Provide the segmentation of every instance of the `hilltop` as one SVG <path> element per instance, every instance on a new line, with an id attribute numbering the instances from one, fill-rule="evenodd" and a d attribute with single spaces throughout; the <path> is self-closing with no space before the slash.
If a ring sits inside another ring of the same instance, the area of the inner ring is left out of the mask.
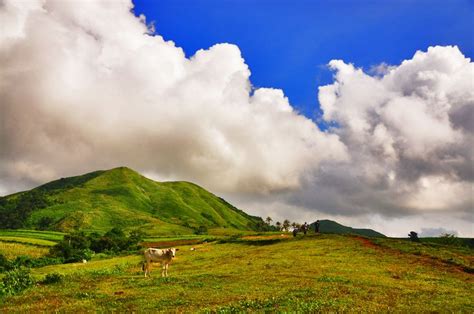
<path id="1" fill-rule="evenodd" d="M 258 217 L 251 216 L 233 206 L 221 198 L 190 182 L 156 182 L 141 175 L 132 169 L 122 167 L 109 170 L 92 172 L 83 175 L 56 180 L 28 191 L 17 193 L 0 198 L 0 228 L 34 228 L 68 232 L 73 230 L 104 231 L 117 227 L 128 229 L 138 228 L 150 234 L 187 234 L 192 233 L 201 226 L 208 228 L 223 228 L 232 230 L 253 230 L 262 220 Z"/>
<path id="2" fill-rule="evenodd" d="M 359 229 L 345 226 L 331 220 L 320 220 L 320 233 L 345 234 L 351 234 L 364 236 L 369 237 L 385 237 L 385 235 L 374 230 L 370 229 Z M 310 226 L 310 230 L 314 230 L 314 221 Z"/>

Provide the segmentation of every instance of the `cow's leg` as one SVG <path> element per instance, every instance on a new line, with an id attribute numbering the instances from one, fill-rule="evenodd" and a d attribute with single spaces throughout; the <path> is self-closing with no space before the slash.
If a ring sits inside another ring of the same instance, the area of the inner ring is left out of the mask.
<path id="1" fill-rule="evenodd" d="M 165 277 L 166 275 L 166 263 L 163 262 L 162 265 L 162 277 Z"/>
<path id="2" fill-rule="evenodd" d="M 167 278 L 168 276 L 168 268 L 169 264 L 167 263 L 165 263 L 165 272 Z"/>
<path id="3" fill-rule="evenodd" d="M 151 276 L 150 275 L 150 271 L 151 263 L 147 261 L 145 263 L 145 277 Z"/>

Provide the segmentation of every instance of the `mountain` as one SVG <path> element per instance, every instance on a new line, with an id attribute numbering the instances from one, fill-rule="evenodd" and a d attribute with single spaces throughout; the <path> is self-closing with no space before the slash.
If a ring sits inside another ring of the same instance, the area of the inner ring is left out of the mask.
<path id="1" fill-rule="evenodd" d="M 334 221 L 330 220 L 320 220 L 320 233 L 345 234 L 352 234 L 364 236 L 369 237 L 386 237 L 386 236 L 378 232 L 371 229 L 358 229 L 342 225 Z M 310 226 L 310 230 L 314 231 L 314 221 Z"/>
<path id="2" fill-rule="evenodd" d="M 31 190 L 14 194 L 0 198 L 0 228 L 32 228 L 62 231 L 80 230 L 97 231 L 107 231 L 114 227 L 119 227 L 127 229 L 139 228 L 149 234 L 166 235 L 193 233 L 200 225 L 209 228 L 224 228 L 240 230 L 252 230 L 262 222 L 261 218 L 248 215 L 227 202 L 197 185 L 189 182 L 155 182 L 126 167 L 121 167 L 109 170 L 92 172 L 84 175 L 60 179 L 43 185 Z"/>

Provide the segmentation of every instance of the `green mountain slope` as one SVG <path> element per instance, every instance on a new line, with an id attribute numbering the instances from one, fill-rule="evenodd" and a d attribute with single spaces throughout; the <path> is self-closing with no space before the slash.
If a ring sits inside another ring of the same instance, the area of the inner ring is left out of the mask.
<path id="1" fill-rule="evenodd" d="M 114 227 L 131 228 L 139 228 L 149 234 L 181 234 L 192 233 L 194 229 L 200 226 L 211 228 L 227 228 L 241 230 L 252 230 L 262 219 L 248 215 L 225 201 L 195 184 L 187 182 L 155 182 L 126 167 L 121 167 L 105 171 L 98 171 L 79 176 L 60 179 L 27 191 L 0 198 L 0 228 L 41 228 L 60 231 L 69 231 L 78 229 L 104 231 L 109 230 Z"/>
<path id="2" fill-rule="evenodd" d="M 320 233 L 345 234 L 354 234 L 369 237 L 385 237 L 385 235 L 371 229 L 358 229 L 345 226 L 331 220 L 320 220 Z M 314 222 L 310 226 L 311 230 L 314 230 Z"/>

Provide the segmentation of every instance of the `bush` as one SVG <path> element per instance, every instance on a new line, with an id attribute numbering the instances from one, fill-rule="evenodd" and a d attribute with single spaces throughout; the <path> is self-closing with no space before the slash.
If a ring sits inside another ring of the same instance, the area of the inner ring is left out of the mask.
<path id="1" fill-rule="evenodd" d="M 50 273 L 52 274 L 47 274 L 41 283 L 46 284 L 50 284 L 59 283 L 63 281 L 64 276 L 58 273 Z"/>
<path id="2" fill-rule="evenodd" d="M 14 267 L 10 261 L 2 254 L 0 254 L 0 272 L 8 271 L 13 269 Z"/>
<path id="3" fill-rule="evenodd" d="M 13 295 L 18 293 L 34 285 L 35 281 L 31 275 L 29 269 L 25 268 L 20 268 L 10 271 L 6 272 L 2 280 L 0 287 L 0 294 L 5 295 Z"/>
<path id="4" fill-rule="evenodd" d="M 412 231 L 408 234 L 408 235 L 411 241 L 415 242 L 419 242 L 420 241 L 418 237 L 418 234 L 416 232 Z"/>
<path id="5" fill-rule="evenodd" d="M 97 233 L 91 233 L 90 235 L 86 235 L 82 232 L 78 232 L 67 235 L 62 241 L 50 249 L 49 256 L 63 259 L 66 263 L 83 261 L 83 259 L 90 260 L 93 254 L 104 252 L 113 254 L 129 250 L 137 250 L 144 234 L 139 230 L 132 231 L 127 237 L 122 230 L 118 228 L 113 228 L 102 236 Z"/>
<path id="6" fill-rule="evenodd" d="M 208 232 L 208 228 L 205 226 L 202 225 L 200 226 L 195 230 L 195 234 L 200 235 L 207 234 Z"/>

